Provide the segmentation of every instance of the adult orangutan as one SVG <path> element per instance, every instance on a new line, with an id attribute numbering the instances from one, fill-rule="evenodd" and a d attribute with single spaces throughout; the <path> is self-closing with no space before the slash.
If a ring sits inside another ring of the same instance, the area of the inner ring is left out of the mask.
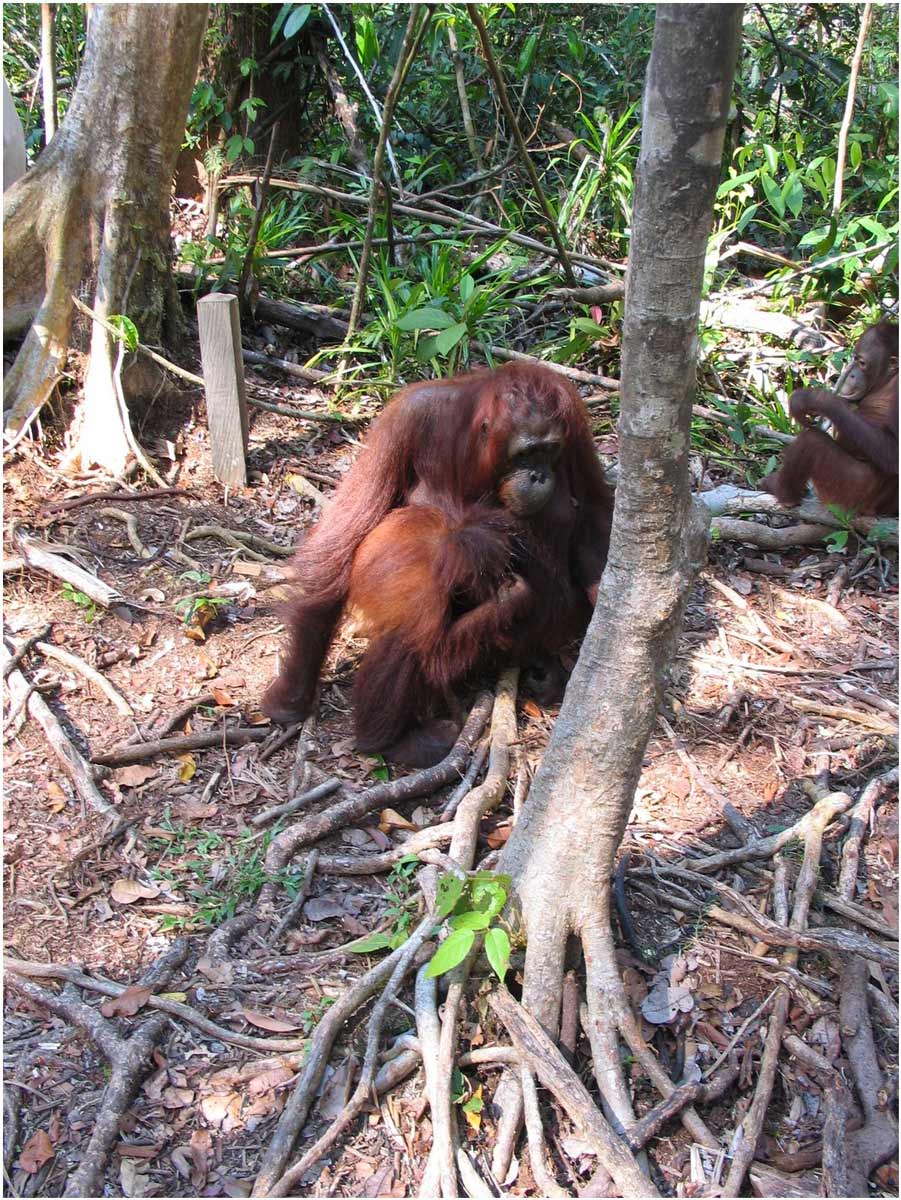
<path id="1" fill-rule="evenodd" d="M 762 480 L 759 486 L 774 495 L 783 505 L 792 506 L 801 500 L 810 481 L 821 501 L 863 514 L 894 515 L 898 513 L 898 366 L 899 334 L 897 324 L 883 321 L 868 328 L 856 343 L 852 362 L 837 383 L 835 393 L 818 387 L 795 390 L 789 400 L 790 415 L 806 428 L 785 450 L 780 468 Z M 833 427 L 834 437 L 815 426 L 815 421 L 823 416 Z"/>
<path id="2" fill-rule="evenodd" d="M 428 720 L 452 687 L 475 667 L 497 661 L 550 663 L 564 644 L 585 631 L 607 554 L 613 500 L 593 446 L 584 406 L 572 385 L 548 368 L 512 362 L 500 368 L 403 388 L 373 425 L 365 449 L 340 486 L 326 514 L 301 546 L 294 564 L 297 592 L 289 611 L 290 642 L 279 673 L 264 697 L 264 710 L 282 724 L 303 719 L 310 711 L 324 656 L 346 602 L 358 613 L 370 642 L 357 674 L 353 698 L 357 745 L 416 766 L 437 761 L 448 750 L 457 730 L 446 721 Z"/>

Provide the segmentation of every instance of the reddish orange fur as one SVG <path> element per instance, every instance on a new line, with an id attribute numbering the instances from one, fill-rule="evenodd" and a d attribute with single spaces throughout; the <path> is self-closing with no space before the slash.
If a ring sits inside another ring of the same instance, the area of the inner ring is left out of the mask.
<path id="1" fill-rule="evenodd" d="M 371 642 L 358 671 L 354 699 L 358 745 L 373 750 L 389 747 L 472 668 L 500 656 L 518 660 L 536 652 L 552 653 L 585 628 L 607 553 L 612 500 L 593 446 L 584 406 L 571 384 L 546 368 L 516 363 L 501 368 L 402 389 L 373 426 L 364 452 L 346 477 L 326 515 L 301 547 L 294 565 L 299 589 L 288 618 L 292 638 L 282 670 L 266 694 L 265 708 L 276 720 L 297 720 L 309 711 L 321 665 L 334 627 L 347 600 L 361 613 Z M 509 471 L 508 450 L 513 434 L 525 436 L 551 425 L 563 439 L 550 498 L 537 514 L 516 518 L 504 508 L 499 488 Z"/>
<path id="2" fill-rule="evenodd" d="M 812 483 L 820 501 L 863 514 L 893 515 L 898 513 L 898 326 L 888 322 L 881 322 L 867 329 L 855 345 L 854 362 L 842 379 L 854 378 L 854 395 L 859 397 L 855 408 L 843 395 L 816 388 L 796 390 L 790 398 L 790 414 L 805 427 L 784 453 L 780 469 L 762 480 L 760 486 L 775 495 L 784 505 L 795 505 L 802 499 L 808 482 Z M 834 437 L 814 426 L 817 417 L 824 417 L 833 425 Z"/>

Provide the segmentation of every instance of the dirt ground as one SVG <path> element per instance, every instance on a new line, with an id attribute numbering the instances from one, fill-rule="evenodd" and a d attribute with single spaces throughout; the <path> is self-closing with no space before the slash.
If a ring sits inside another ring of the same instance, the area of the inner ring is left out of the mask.
<path id="1" fill-rule="evenodd" d="M 327 497 L 355 454 L 354 438 L 332 428 L 251 409 L 250 486 L 225 498 L 211 475 L 201 399 L 188 391 L 164 394 L 138 434 L 173 476 L 173 494 L 126 502 L 117 497 L 65 506 L 109 485 L 56 473 L 53 424 L 6 467 L 5 557 L 16 555 L 15 528 L 78 550 L 78 561 L 126 598 L 106 611 L 37 570 L 5 572 L 5 632 L 15 645 L 35 634 L 100 671 L 125 703 L 118 706 L 77 668 L 34 649 L 22 668 L 89 760 L 129 741 L 152 741 L 174 716 L 170 737 L 212 732 L 217 745 L 155 754 L 102 772 L 101 791 L 129 827 L 110 840 L 105 819 L 83 803 L 65 778 L 38 723 L 6 708 L 4 768 L 4 937 L 8 957 L 76 968 L 93 979 L 135 985 L 181 934 L 189 937 L 188 956 L 161 993 L 253 1044 L 241 1046 L 171 1014 L 153 1050 L 153 1067 L 119 1123 L 120 1139 L 106 1172 L 106 1195 L 245 1196 L 301 1061 L 304 1041 L 329 1006 L 373 960 L 341 948 L 362 934 L 409 925 L 416 893 L 404 871 L 352 876 L 315 872 L 304 907 L 274 944 L 272 926 L 237 931 L 226 955 L 211 950 L 210 931 L 249 910 L 265 880 L 264 857 L 273 826 L 250 823 L 263 810 L 286 800 L 297 738 L 270 753 L 278 737 L 258 711 L 261 692 L 274 671 L 282 636 L 276 598 L 279 559 L 196 529 L 212 526 L 290 546 L 315 513 L 310 486 Z M 829 585 L 847 557 L 816 548 L 775 555 L 720 541 L 696 584 L 624 844 L 626 897 L 636 926 L 621 941 L 621 963 L 648 1036 L 673 1078 L 692 1057 L 708 1064 L 773 992 L 778 950 L 703 915 L 710 896 L 659 872 L 668 862 L 738 844 L 723 815 L 727 803 L 763 837 L 787 827 L 811 806 L 801 783 L 828 768 L 832 788 L 858 796 L 866 782 L 896 764 L 897 555 L 865 559 L 835 606 L 826 602 Z M 111 1070 L 95 1039 L 7 983 L 5 1041 L 8 1195 L 58 1195 L 84 1150 L 102 1106 Z M 420 1069 L 381 1097 L 306 1179 L 303 1195 L 415 1196 L 431 1138 Z M 308 732 L 306 780 L 334 779 L 348 796 L 385 779 L 384 765 L 353 750 L 348 692 L 359 644 L 346 629 L 330 655 L 317 722 Z M 784 1057 L 758 1157 L 812 1188 L 822 1123 L 822 1086 L 799 1059 Z M 856 900 L 884 924 L 897 931 L 898 804 L 884 794 L 864 844 Z M 322 855 L 372 855 L 438 818 L 446 788 L 436 798 L 377 811 L 321 844 Z M 835 968 L 829 956 L 804 953 L 801 969 L 823 986 L 793 994 L 790 1028 L 830 1059 L 839 1052 Z M 707 1166 L 675 1121 L 649 1147 L 655 1181 L 668 1194 L 697 1194 Z M 366 1024 L 350 1026 L 337 1048 L 301 1144 L 307 1145 L 342 1107 L 358 1068 Z M 591 1195 L 595 1158 L 561 1112 L 547 1101 L 548 1142 L 559 1178 L 574 1194 Z M 750 1102 L 761 1045 L 757 1027 L 739 1046 L 739 1082 L 703 1114 L 716 1133 L 731 1131 Z M 497 1070 L 466 1075 L 468 1094 L 483 1083 L 485 1106 L 462 1125 L 473 1159 L 487 1170 Z M 520 759 L 534 772 L 556 716 L 526 698 L 519 710 Z M 464 1049 L 505 1040 L 489 1013 L 474 1005 L 465 1015 Z M 310 408 L 312 392 L 254 372 L 254 394 Z M 719 876 L 762 910 L 772 877 L 752 869 Z M 275 914 L 282 917 L 302 882 L 302 863 L 294 862 L 275 879 Z M 830 826 L 822 859 L 822 883 L 834 885 L 845 819 Z M 877 1016 L 877 1046 L 886 1075 L 897 1073 L 896 1031 Z M 133 1008 L 107 1010 L 110 1027 L 125 1035 L 151 1011 L 139 994 Z M 483 828 L 487 846 L 502 846 L 511 826 L 511 795 Z M 524 1151 L 503 1185 L 511 1195 L 537 1194 Z M 897 1158 L 876 1171 L 876 1194 L 897 1195 Z M 265 739 L 224 750 L 223 731 L 241 725 Z M 682 987 L 675 1015 L 654 1007 L 662 983 Z M 387 1039 L 411 1029 L 409 1011 L 399 1004 L 388 1018 Z M 82 982 L 62 992 L 93 1006 L 111 1001 Z M 897 975 L 876 966 L 873 982 L 894 1003 Z M 591 1088 L 587 1043 L 579 1039 L 575 1063 Z M 657 1102 L 645 1083 L 635 1099 L 640 1113 Z M 29 985 L 56 992 L 52 978 L 33 977 Z M 842 923 L 819 907 L 816 922 Z M 123 510 L 137 519 L 131 541 Z M 264 1056 L 267 1041 L 284 1057 Z"/>

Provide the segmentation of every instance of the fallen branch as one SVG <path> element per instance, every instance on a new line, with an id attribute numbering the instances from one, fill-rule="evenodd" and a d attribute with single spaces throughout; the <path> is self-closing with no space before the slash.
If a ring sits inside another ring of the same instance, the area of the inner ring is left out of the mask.
<path id="1" fill-rule="evenodd" d="M 133 716 L 133 708 L 111 682 L 98 671 L 76 655 L 54 644 L 39 640 L 36 644 L 36 649 L 45 657 L 59 662 L 80 674 L 102 692 L 122 715 Z"/>
<path id="2" fill-rule="evenodd" d="M 64 556 L 72 552 L 72 548 L 63 544 L 45 542 L 17 530 L 15 537 L 16 543 L 29 567 L 42 571 L 69 584 L 86 595 L 98 605 L 108 608 L 115 604 L 125 602 L 125 597 L 118 591 Z"/>
<path id="3" fill-rule="evenodd" d="M 785 508 L 769 493 L 745 490 L 732 485 L 722 485 L 709 491 L 699 493 L 697 497 L 709 510 L 714 518 L 733 516 L 741 514 L 777 514 L 818 525 L 828 526 L 833 529 L 845 528 L 845 523 L 817 500 L 805 499 L 797 507 Z M 888 545 L 898 546 L 898 520 L 882 517 L 857 517 L 851 523 L 851 527 L 864 538 L 878 536 L 878 541 Z"/>
<path id="4" fill-rule="evenodd" d="M 775 997 L 752 1103 L 731 1142 L 732 1162 L 723 1187 L 723 1195 L 738 1196 L 747 1170 L 755 1156 L 771 1097 L 783 1038 L 788 1018 L 791 993 L 787 986 L 780 984 Z M 824 831 L 838 810 L 835 803 L 828 805 L 821 801 L 812 811 L 805 829 L 804 856 L 796 884 L 789 929 L 799 935 L 804 931 L 818 879 Z M 788 917 L 787 894 L 787 866 L 780 858 L 776 865 L 776 879 L 773 890 L 773 905 L 776 922 L 784 926 Z M 797 967 L 798 950 L 791 946 L 780 955 L 783 965 Z"/>
<path id="5" fill-rule="evenodd" d="M 472 347 L 487 356 L 504 361 L 515 361 L 536 364 L 577 382 L 591 384 L 607 391 L 618 392 L 620 387 L 620 380 L 599 375 L 512 350 L 471 340 Z"/>
<path id="6" fill-rule="evenodd" d="M 263 1053 L 303 1051 L 309 1039 L 262 1038 L 233 1031 L 208 1019 L 187 1004 L 152 994 L 147 1002 L 148 1006 L 193 1025 L 207 1037 L 243 1048 Z M 129 989 L 127 985 L 87 975 L 73 967 L 50 963 L 35 962 L 7 957 L 4 961 L 5 970 L 13 974 L 34 978 L 60 979 L 68 983 L 112 997 L 120 996 Z"/>
<path id="7" fill-rule="evenodd" d="M 233 727 L 222 730 L 186 735 L 137 744 L 125 744 L 106 752 L 92 756 L 92 763 L 107 766 L 121 766 L 143 761 L 161 754 L 180 753 L 193 750 L 221 746 L 241 746 L 251 742 L 263 741 L 272 731 L 267 727 Z"/>
<path id="8" fill-rule="evenodd" d="M 111 1074 L 98 1109 L 94 1115 L 92 1133 L 78 1167 L 68 1179 L 64 1195 L 72 1197 L 103 1195 L 105 1170 L 112 1150 L 120 1135 L 120 1124 L 136 1095 L 142 1079 L 151 1064 L 151 1053 L 161 1037 L 167 1023 L 165 1016 L 155 1015 L 146 1020 L 126 1039 L 119 1036 L 113 1023 L 102 1016 L 100 1012 L 70 994 L 57 995 L 38 987 L 22 976 L 11 972 L 7 977 L 8 986 L 49 1011 L 84 1030 L 100 1049 L 110 1064 Z M 180 938 L 148 973 L 152 982 L 143 986 L 158 986 L 167 982 L 173 970 L 187 958 L 188 943 Z"/>
<path id="9" fill-rule="evenodd" d="M 256 814 L 250 819 L 249 824 L 255 827 L 260 827 L 310 806 L 320 799 L 324 799 L 340 789 L 342 785 L 340 780 L 334 778 L 327 780 L 295 797 L 290 801 L 269 807 Z"/>
<path id="10" fill-rule="evenodd" d="M 124 824 L 118 813 L 99 790 L 90 765 L 67 736 L 60 722 L 41 695 L 33 689 L 24 702 L 30 714 L 40 725 L 52 750 L 83 801 L 105 818 L 112 822 L 115 829 Z M 14 704 L 32 687 L 19 670 L 13 669 L 7 674 L 7 682 Z M 6 664 L 10 656 L 9 646 L 4 638 L 0 652 L 0 659 Z"/>

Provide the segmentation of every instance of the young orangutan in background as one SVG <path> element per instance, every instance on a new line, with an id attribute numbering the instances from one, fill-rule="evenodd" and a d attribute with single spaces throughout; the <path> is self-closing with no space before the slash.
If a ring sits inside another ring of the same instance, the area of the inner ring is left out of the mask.
<path id="1" fill-rule="evenodd" d="M 833 504 L 861 515 L 896 515 L 898 511 L 898 367 L 899 333 L 897 324 L 883 321 L 868 328 L 856 343 L 852 362 L 838 381 L 835 392 L 820 388 L 797 389 L 789 399 L 790 414 L 805 430 L 786 448 L 780 468 L 763 479 L 759 486 L 774 495 L 785 507 L 799 504 L 810 481 L 823 504 Z M 817 418 L 826 418 L 833 427 L 834 437 L 815 426 Z"/>

